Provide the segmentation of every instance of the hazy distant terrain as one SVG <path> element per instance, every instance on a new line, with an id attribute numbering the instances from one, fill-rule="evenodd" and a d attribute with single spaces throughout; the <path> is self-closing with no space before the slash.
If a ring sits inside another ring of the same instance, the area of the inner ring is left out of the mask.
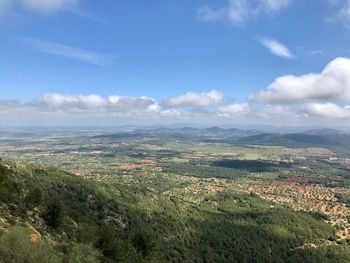
<path id="1" fill-rule="evenodd" d="M 350 173 L 349 134 L 332 130 L 316 130 L 297 133 L 268 133 L 257 130 L 224 129 L 220 128 L 197 129 L 188 127 L 175 129 L 165 128 L 126 131 L 80 130 L 62 131 L 3 131 L 0 143 L 0 151 L 3 159 L 0 163 L 0 226 L 3 232 L 0 242 L 0 254 L 6 256 L 10 248 L 20 254 L 30 246 L 29 255 L 39 257 L 50 254 L 55 261 L 81 262 L 75 260 L 88 252 L 91 262 L 253 262 L 257 258 L 262 262 L 346 262 L 350 254 Z M 26 235 L 33 239 L 14 248 L 10 243 L 11 238 L 23 239 Z"/>

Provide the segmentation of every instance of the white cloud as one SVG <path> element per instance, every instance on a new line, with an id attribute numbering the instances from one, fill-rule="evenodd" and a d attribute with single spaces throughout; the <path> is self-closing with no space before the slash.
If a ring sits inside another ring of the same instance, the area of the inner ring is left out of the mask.
<path id="1" fill-rule="evenodd" d="M 154 103 L 149 105 L 148 107 L 147 105 L 147 110 L 150 112 L 161 112 L 162 109 L 158 102 L 154 102 Z"/>
<path id="2" fill-rule="evenodd" d="M 108 102 L 114 104 L 115 104 L 119 103 L 122 97 L 113 95 L 114 96 L 109 96 L 108 98 Z"/>
<path id="3" fill-rule="evenodd" d="M 288 7 L 291 2 L 291 0 L 263 0 L 262 2 L 263 8 L 265 8 L 267 12 L 279 12 L 279 11 L 284 9 Z"/>
<path id="4" fill-rule="evenodd" d="M 136 97 L 111 95 L 111 96 L 104 97 L 94 94 L 81 95 L 83 94 L 70 95 L 55 93 L 47 93 L 32 101 L 24 103 L 16 101 L 6 100 L 0 100 L 0 120 L 9 120 L 8 115 L 13 115 L 14 117 L 11 123 L 18 123 L 46 125 L 61 125 L 69 123 L 69 125 L 89 124 L 93 125 L 98 124 L 113 125 L 113 121 L 120 121 L 124 123 L 136 124 L 145 123 L 151 120 L 155 122 L 160 120 L 163 122 L 171 122 L 177 119 L 182 120 L 193 117 L 186 112 L 171 108 L 163 109 L 155 99 L 144 96 Z M 114 125 L 122 125 L 120 123 Z"/>
<path id="5" fill-rule="evenodd" d="M 109 110 L 112 111 L 131 111 L 146 110 L 152 112 L 157 112 L 161 110 L 161 109 L 158 104 L 159 104 L 155 99 L 144 96 L 138 97 L 123 96 L 119 96 L 119 100 L 111 103 L 109 103 Z M 110 98 L 112 97 L 117 97 L 115 96 L 110 96 L 108 99 L 109 102 L 114 101 Z"/>
<path id="6" fill-rule="evenodd" d="M 336 9 L 335 13 L 332 16 L 328 17 L 328 21 L 334 23 L 340 23 L 344 25 L 344 27 L 350 29 L 350 0 L 328 0 L 329 4 Z"/>
<path id="7" fill-rule="evenodd" d="M 39 102 L 42 104 L 43 108 L 65 111 L 66 110 L 95 110 L 100 110 L 107 105 L 107 101 L 103 98 L 97 95 L 92 94 L 88 95 L 67 95 L 52 93 L 46 93 L 48 94 L 43 94 L 41 98 L 39 98 Z"/>
<path id="8" fill-rule="evenodd" d="M 214 22 L 220 20 L 226 20 L 230 21 L 233 25 L 239 25 L 244 23 L 251 19 L 264 15 L 268 15 L 269 16 L 277 14 L 288 7 L 292 0 L 231 0 L 228 2 L 228 6 L 216 9 L 214 9 L 208 6 L 204 6 L 199 9 L 197 15 L 199 19 L 205 21 Z"/>
<path id="9" fill-rule="evenodd" d="M 78 6 L 80 0 L 0 0 L 0 15 L 4 16 L 9 14 L 13 9 L 18 9 L 22 10 L 41 14 L 45 15 L 49 15 L 54 14 L 58 12 L 68 10 L 72 10 Z"/>
<path id="10" fill-rule="evenodd" d="M 318 56 L 316 55 L 323 56 L 325 55 L 325 52 L 322 50 L 311 50 L 309 53 L 309 55 L 314 56 Z"/>
<path id="11" fill-rule="evenodd" d="M 182 121 L 193 121 L 200 122 L 211 117 L 215 119 L 217 116 L 216 108 L 211 104 L 218 101 L 223 95 L 216 91 L 205 93 L 197 93 L 197 96 L 189 96 L 192 98 L 185 100 L 178 100 L 173 107 L 163 107 L 161 102 L 146 96 L 141 96 L 137 97 L 113 95 L 104 97 L 94 94 L 75 94 L 45 93 L 33 101 L 24 103 L 16 101 L 0 100 L 0 120 L 8 119 L 9 114 L 15 116 L 16 122 L 21 123 L 22 121 L 35 123 L 48 124 L 58 124 L 67 123 L 74 124 L 83 123 L 81 124 L 106 123 L 111 126 L 113 120 L 118 120 L 123 123 L 146 123 L 150 121 L 156 123 L 160 123 Z M 179 103 L 186 105 L 196 103 L 196 108 L 178 108 Z M 198 98 L 203 99 L 207 101 L 197 100 Z"/>
<path id="12" fill-rule="evenodd" d="M 233 104 L 221 107 L 218 108 L 217 115 L 220 117 L 228 118 L 235 117 L 246 114 L 250 112 L 250 106 L 246 103 L 237 104 L 239 103 L 235 104 Z"/>
<path id="13" fill-rule="evenodd" d="M 323 103 L 325 104 L 319 103 L 313 103 L 305 105 L 305 112 L 306 114 L 321 118 L 336 119 L 350 119 L 350 106 L 341 107 L 335 104 L 331 103 Z"/>
<path id="14" fill-rule="evenodd" d="M 63 105 L 70 104 L 78 103 L 78 98 L 73 96 L 61 95 L 63 94 L 47 93 L 49 94 L 44 94 L 40 100 L 45 103 L 51 106 L 55 107 L 59 107 Z"/>
<path id="15" fill-rule="evenodd" d="M 227 11 L 229 11 L 225 8 L 221 8 L 217 10 L 213 10 L 213 9 L 207 6 L 202 6 L 198 11 L 197 16 L 199 20 L 210 22 L 214 22 L 221 19 L 226 18 L 227 18 L 228 14 Z"/>
<path id="16" fill-rule="evenodd" d="M 181 114 L 178 110 L 174 109 L 166 109 L 161 111 L 160 110 L 160 115 L 163 117 L 180 117 L 181 115 Z"/>
<path id="17" fill-rule="evenodd" d="M 294 57 L 294 56 L 288 48 L 284 45 L 276 40 L 272 39 L 264 38 L 259 39 L 259 41 L 263 46 L 267 48 L 270 52 L 271 53 L 279 57 L 289 59 Z"/>
<path id="18" fill-rule="evenodd" d="M 28 125 L 32 124 L 45 125 L 80 125 L 103 125 L 146 124 L 184 122 L 198 123 L 211 125 L 216 124 L 227 124 L 231 121 L 235 121 L 241 124 L 245 123 L 278 124 L 282 123 L 305 124 L 317 123 L 321 118 L 343 124 L 345 119 L 350 119 L 350 106 L 342 106 L 331 103 L 306 103 L 306 105 L 272 105 L 249 104 L 245 102 L 239 103 L 217 105 L 207 104 L 201 106 L 191 107 L 163 106 L 162 102 L 146 96 L 135 97 L 114 95 L 104 97 L 96 94 L 75 94 L 71 95 L 56 93 L 46 93 L 38 98 L 29 102 L 22 102 L 10 100 L 0 100 L 0 122 L 5 123 L 9 122 Z"/>
<path id="19" fill-rule="evenodd" d="M 224 99 L 224 95 L 216 90 L 213 90 L 209 92 L 198 93 L 192 92 L 188 92 L 182 95 L 174 97 L 171 97 L 162 102 L 164 103 L 163 104 L 168 107 L 192 106 L 205 106 L 216 105 L 222 103 Z"/>
<path id="20" fill-rule="evenodd" d="M 145 110 L 149 111 L 156 112 L 160 111 L 161 109 L 158 103 L 154 99 L 147 97 L 141 96 L 143 97 L 115 96 L 110 96 L 105 98 L 98 95 L 93 94 L 85 95 L 68 95 L 53 93 L 46 93 L 41 96 L 37 101 L 38 105 L 41 109 L 58 110 L 64 111 L 79 110 L 83 111 L 86 110 L 100 112 L 129 112 L 141 110 Z"/>
<path id="21" fill-rule="evenodd" d="M 320 74 L 310 74 L 299 76 L 290 75 L 279 77 L 265 89 L 257 93 L 249 95 L 251 100 L 270 103 L 302 103 L 314 101 L 336 100 L 343 101 L 343 100 L 350 101 L 350 59 L 346 58 L 337 58 L 328 64 Z"/>
<path id="22" fill-rule="evenodd" d="M 19 41 L 34 50 L 40 52 L 68 58 L 78 60 L 89 63 L 99 66 L 108 66 L 112 62 L 113 56 L 101 53 L 79 48 L 61 44 L 53 42 L 45 41 L 38 39 L 29 38 L 23 37 L 19 37 Z"/>
<path id="23" fill-rule="evenodd" d="M 258 111 L 258 116 L 269 119 L 279 119 L 283 118 L 284 119 L 288 119 L 292 118 L 297 117 L 297 114 L 293 111 L 291 110 L 289 106 L 283 105 L 266 105 L 259 113 Z"/>
<path id="24" fill-rule="evenodd" d="M 35 12 L 43 14 L 48 15 L 61 11 L 70 9 L 74 7 L 78 4 L 78 0 L 18 0 L 19 3 L 26 9 Z"/>

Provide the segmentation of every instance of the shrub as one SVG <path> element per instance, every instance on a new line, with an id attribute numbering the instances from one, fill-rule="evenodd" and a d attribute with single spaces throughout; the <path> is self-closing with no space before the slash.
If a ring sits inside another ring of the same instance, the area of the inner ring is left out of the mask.
<path id="1" fill-rule="evenodd" d="M 0 257 L 3 262 L 10 263 L 58 263 L 62 261 L 58 254 L 51 245 L 47 244 L 42 241 L 35 242 L 31 242 L 30 237 L 30 230 L 19 226 L 8 229 L 10 230 L 1 236 L 0 241 Z"/>

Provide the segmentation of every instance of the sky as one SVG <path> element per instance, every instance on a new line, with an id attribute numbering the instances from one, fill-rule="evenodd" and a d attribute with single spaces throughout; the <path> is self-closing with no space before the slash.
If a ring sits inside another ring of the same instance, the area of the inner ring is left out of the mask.
<path id="1" fill-rule="evenodd" d="M 98 0 L 0 0 L 0 120 L 2 126 L 69 125 L 106 126 L 168 124 L 176 123 L 235 126 L 252 124 L 288 126 L 295 125 L 350 126 L 350 0 L 166 0 Z"/>

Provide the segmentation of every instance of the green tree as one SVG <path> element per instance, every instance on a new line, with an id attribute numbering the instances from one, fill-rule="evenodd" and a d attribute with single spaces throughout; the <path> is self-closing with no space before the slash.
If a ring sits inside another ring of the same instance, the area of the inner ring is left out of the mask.
<path id="1" fill-rule="evenodd" d="M 45 220 L 48 225 L 54 228 L 59 228 L 57 227 L 61 226 L 63 219 L 63 213 L 64 209 L 62 200 L 57 196 L 54 196 L 54 197 L 50 199 L 47 205 L 43 216 Z"/>
<path id="2" fill-rule="evenodd" d="M 141 231 L 137 233 L 133 236 L 132 243 L 138 253 L 139 253 L 145 258 L 151 255 L 154 249 L 154 245 L 151 234 L 145 231 Z"/>
<path id="3" fill-rule="evenodd" d="M 100 259 L 102 255 L 101 254 L 101 253 L 92 246 L 87 244 L 78 244 L 74 246 L 73 247 L 68 257 L 68 263 L 96 263 L 101 262 Z"/>
<path id="4" fill-rule="evenodd" d="M 31 190 L 30 190 L 28 194 L 25 198 L 25 203 L 28 208 L 30 208 L 35 207 L 35 206 L 40 204 L 42 199 L 42 193 L 40 189 L 39 188 L 35 188 Z"/>

